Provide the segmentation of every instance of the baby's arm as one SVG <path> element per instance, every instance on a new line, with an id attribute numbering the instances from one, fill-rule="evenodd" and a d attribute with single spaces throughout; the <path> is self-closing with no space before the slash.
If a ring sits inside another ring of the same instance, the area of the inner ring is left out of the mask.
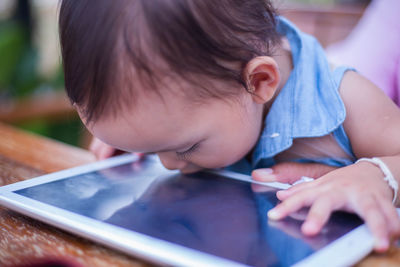
<path id="1" fill-rule="evenodd" d="M 264 168 L 256 169 L 251 174 L 253 179 L 260 182 L 276 182 L 287 183 L 292 184 L 299 180 L 303 177 L 311 177 L 317 179 L 330 172 L 338 168 L 323 164 L 317 163 L 309 163 L 287 162 L 280 162 L 268 168 Z"/>
<path id="2" fill-rule="evenodd" d="M 303 233 L 310 235 L 318 233 L 329 218 L 332 211 L 337 210 L 343 210 L 357 213 L 364 219 L 376 240 L 375 249 L 379 251 L 385 251 L 389 246 L 389 238 L 400 236 L 400 220 L 392 203 L 393 191 L 384 180 L 384 175 L 381 169 L 372 163 L 363 161 L 331 172 L 314 181 L 297 185 L 287 190 L 278 192 L 277 196 L 283 202 L 269 212 L 269 216 L 274 219 L 280 219 L 305 206 L 311 206 L 309 213 L 305 222 L 302 226 Z M 352 145 L 353 151 L 358 158 L 367 157 L 379 157 L 389 168 L 395 178 L 400 183 L 400 111 L 390 99 L 386 97 L 382 91 L 370 82 L 355 72 L 347 72 L 343 79 L 340 89 L 340 93 L 346 107 L 347 114 L 344 126 Z M 395 205 L 399 205 L 398 199 Z"/>
<path id="3" fill-rule="evenodd" d="M 113 156 L 119 155 L 125 153 L 125 151 L 120 150 L 109 145 L 105 143 L 99 139 L 95 137 L 94 136 L 89 147 L 89 150 L 95 155 L 98 160 L 103 160 Z M 131 153 L 137 156 L 141 159 L 146 155 L 142 153 Z"/>
<path id="4" fill-rule="evenodd" d="M 110 157 L 114 155 L 116 151 L 117 150 L 113 147 L 103 142 L 99 139 L 95 137 L 94 136 L 89 147 L 89 150 L 95 155 L 97 159 L 102 160 Z"/>

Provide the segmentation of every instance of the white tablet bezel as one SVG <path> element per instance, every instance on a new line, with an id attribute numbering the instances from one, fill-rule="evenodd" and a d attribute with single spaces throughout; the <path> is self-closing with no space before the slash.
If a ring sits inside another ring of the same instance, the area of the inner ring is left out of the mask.
<path id="1" fill-rule="evenodd" d="M 178 266 L 232 266 L 244 266 L 241 264 L 202 252 L 128 230 L 68 211 L 13 193 L 14 191 L 80 174 L 99 170 L 131 162 L 137 159 L 134 155 L 124 155 L 97 162 L 19 182 L 11 185 L 0 187 L 0 204 L 11 209 L 31 217 L 73 233 L 122 251 L 128 254 L 142 258 L 158 264 Z M 355 263 L 372 251 L 373 247 L 373 238 L 364 224 L 360 226 L 299 262 L 295 264 L 296 267 L 309 266 L 349 266 Z M 261 183 L 252 181 L 250 176 L 223 170 L 211 172 L 230 178 L 248 182 L 266 185 L 280 189 L 287 189 L 290 185 L 279 183 Z"/>

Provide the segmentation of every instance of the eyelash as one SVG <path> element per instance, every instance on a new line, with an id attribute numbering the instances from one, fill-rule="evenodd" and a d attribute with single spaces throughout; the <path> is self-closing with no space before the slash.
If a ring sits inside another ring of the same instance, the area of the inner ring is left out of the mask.
<path id="1" fill-rule="evenodd" d="M 181 152 L 176 152 L 177 156 L 182 159 L 186 159 L 198 148 L 199 144 L 200 143 L 197 143 L 195 144 L 191 147 L 185 151 Z"/>

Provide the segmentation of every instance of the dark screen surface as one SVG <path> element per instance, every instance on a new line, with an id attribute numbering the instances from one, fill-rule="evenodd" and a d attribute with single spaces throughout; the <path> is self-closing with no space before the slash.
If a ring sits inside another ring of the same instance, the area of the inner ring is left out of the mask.
<path id="1" fill-rule="evenodd" d="M 304 210 L 280 221 L 269 221 L 266 213 L 279 202 L 275 196 L 277 189 L 265 186 L 261 192 L 250 183 L 204 172 L 188 175 L 167 171 L 153 157 L 145 160 L 63 179 L 16 191 L 16 193 L 32 199 L 114 225 L 127 229 L 248 265 L 255 266 L 290 266 L 318 250 L 363 223 L 358 217 L 344 213 L 335 213 L 319 235 L 312 238 L 301 235 L 300 227 L 306 215 Z"/>

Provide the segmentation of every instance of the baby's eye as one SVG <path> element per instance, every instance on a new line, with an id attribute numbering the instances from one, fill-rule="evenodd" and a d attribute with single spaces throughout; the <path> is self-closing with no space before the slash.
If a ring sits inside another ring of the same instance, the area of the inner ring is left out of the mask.
<path id="1" fill-rule="evenodd" d="M 182 152 L 176 152 L 176 154 L 179 158 L 183 159 L 187 159 L 190 155 L 191 154 L 198 148 L 199 144 L 200 143 L 197 143 L 195 144 L 188 149 Z"/>

